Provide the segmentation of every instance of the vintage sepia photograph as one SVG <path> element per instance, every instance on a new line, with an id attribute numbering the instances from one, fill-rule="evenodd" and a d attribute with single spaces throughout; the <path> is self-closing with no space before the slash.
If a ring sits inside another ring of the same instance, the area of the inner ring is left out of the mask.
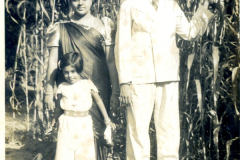
<path id="1" fill-rule="evenodd" d="M 5 154 L 5 160 L 240 160 L 240 89 L 239 0 L 233 0 L 4 0 L 5 54 L 5 70 L 3 95 L 5 118 L 3 128 L 5 143 L 2 148 Z"/>

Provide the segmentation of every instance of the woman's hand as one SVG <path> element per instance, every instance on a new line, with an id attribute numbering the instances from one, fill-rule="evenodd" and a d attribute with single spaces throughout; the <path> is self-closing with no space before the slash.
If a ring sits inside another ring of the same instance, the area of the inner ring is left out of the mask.
<path id="1" fill-rule="evenodd" d="M 116 93 L 112 93 L 110 100 L 110 105 L 111 107 L 113 112 L 114 112 L 120 107 L 119 94 Z"/>
<path id="2" fill-rule="evenodd" d="M 44 103 L 49 110 L 54 111 L 55 105 L 53 101 L 53 94 L 48 94 L 46 95 L 45 95 L 44 99 Z"/>
<path id="3" fill-rule="evenodd" d="M 123 105 L 127 105 L 131 104 L 132 100 L 132 96 L 131 91 L 132 93 L 131 89 L 132 90 L 130 85 L 128 84 L 122 84 L 120 90 L 120 98 L 119 98 L 122 106 Z"/>

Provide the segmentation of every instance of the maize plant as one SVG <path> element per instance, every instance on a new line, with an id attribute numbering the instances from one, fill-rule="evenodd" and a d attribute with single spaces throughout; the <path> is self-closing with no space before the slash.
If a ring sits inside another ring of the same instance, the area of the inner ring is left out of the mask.
<path id="1" fill-rule="evenodd" d="M 180 76 L 181 78 L 179 90 L 179 98 L 181 128 L 180 151 L 180 159 L 185 160 L 190 160 L 201 159 L 205 160 L 240 159 L 239 150 L 239 139 L 240 129 L 239 125 L 240 117 L 239 111 L 240 97 L 240 84 L 239 77 L 240 73 L 239 44 L 239 4 L 238 0 L 215 0 L 210 3 L 209 8 L 214 14 L 215 18 L 209 25 L 207 31 L 201 38 L 194 42 L 183 41 L 180 37 L 177 40 L 177 45 L 180 50 Z M 6 0 L 6 12 L 14 23 L 19 26 L 19 37 L 16 49 L 15 61 L 11 83 L 12 95 L 10 99 L 13 115 L 13 131 L 12 142 L 15 143 L 14 134 L 14 130 L 15 113 L 19 114 L 18 107 L 26 106 L 26 125 L 31 137 L 36 138 L 39 136 L 43 140 L 47 139 L 45 132 L 49 125 L 52 115 L 43 104 L 44 85 L 48 58 L 48 52 L 46 44 L 47 38 L 44 32 L 49 25 L 59 21 L 65 21 L 68 17 L 68 0 Z M 112 118 L 117 127 L 114 133 L 114 144 L 112 159 L 125 159 L 126 123 L 124 109 L 120 109 L 114 113 L 111 113 Z M 117 24 L 117 15 L 122 0 L 93 0 L 91 11 L 93 15 L 99 18 L 106 16 L 110 18 Z M 189 20 L 197 9 L 201 0 L 178 0 L 179 5 L 185 13 Z M 151 160 L 157 159 L 156 152 L 156 143 L 155 132 L 153 121 L 151 121 L 149 133 L 151 141 Z M 16 84 L 21 86 L 25 94 L 25 100 L 21 101 L 17 98 L 15 90 Z M 28 99 L 29 91 L 34 94 L 34 98 Z M 33 117 L 29 117 L 29 112 L 33 110 Z"/>
<path id="2" fill-rule="evenodd" d="M 229 117 L 239 117 L 239 100 L 237 105 L 237 98 L 239 99 L 239 94 L 238 65 L 239 67 L 238 36 L 238 22 L 233 22 L 228 19 L 234 18 L 238 19 L 238 2 L 234 0 L 235 6 L 227 6 L 225 1 L 218 1 L 211 4 L 210 8 L 215 15 L 214 22 L 210 23 L 206 34 L 201 39 L 196 42 L 188 42 L 181 40 L 177 41 L 181 52 L 181 59 L 180 74 L 181 78 L 180 87 L 180 99 L 181 121 L 181 142 L 180 151 L 181 159 L 229 159 L 231 154 L 232 158 L 240 158 L 237 149 L 231 150 L 229 146 L 233 140 L 238 141 L 239 133 L 238 129 L 235 130 L 228 128 L 224 125 L 234 123 L 235 127 L 238 128 L 239 118 L 234 118 L 234 122 L 229 122 Z M 191 16 L 195 9 L 195 6 L 198 2 L 193 1 L 188 3 L 190 4 L 179 2 L 179 3 L 183 10 L 187 10 L 186 15 Z M 229 15 L 228 13 L 229 7 L 230 7 L 233 14 Z M 226 132 L 230 135 L 230 139 L 226 139 Z"/>

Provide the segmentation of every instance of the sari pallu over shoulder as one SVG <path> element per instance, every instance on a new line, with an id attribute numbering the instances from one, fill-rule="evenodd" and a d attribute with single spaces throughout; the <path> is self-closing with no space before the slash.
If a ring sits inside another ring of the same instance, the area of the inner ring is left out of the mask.
<path id="1" fill-rule="evenodd" d="M 59 59 L 66 53 L 75 51 L 79 52 L 79 51 L 83 54 L 84 68 L 82 74 L 82 76 L 86 77 L 92 80 L 98 89 L 107 110 L 109 110 L 109 103 L 110 95 L 109 97 L 110 89 L 110 79 L 105 56 L 104 49 L 102 44 L 104 40 L 103 36 L 99 32 L 93 28 L 87 28 L 84 26 L 71 22 L 67 23 L 60 23 L 60 28 L 59 51 Z M 95 106 L 97 111 L 99 111 L 95 103 L 93 107 Z M 98 113 L 93 112 L 94 116 Z M 99 122 L 101 121 L 99 118 Z M 63 77 L 63 75 L 60 76 Z"/>
<path id="2" fill-rule="evenodd" d="M 104 39 L 102 35 L 96 30 L 93 28 L 88 28 L 82 25 L 79 25 L 75 23 L 71 22 L 68 23 L 60 23 L 59 52 L 59 60 L 64 54 L 75 51 L 79 52 L 81 52 L 83 56 L 84 64 L 83 76 L 85 76 L 91 79 L 97 87 L 101 87 L 97 89 L 100 89 L 100 91 L 102 87 L 105 91 L 106 87 L 104 84 L 98 85 L 99 81 L 103 81 L 100 79 L 105 77 L 109 80 L 108 68 L 107 67 L 104 49 L 102 44 L 103 44 Z M 101 86 L 104 85 L 105 87 Z"/>

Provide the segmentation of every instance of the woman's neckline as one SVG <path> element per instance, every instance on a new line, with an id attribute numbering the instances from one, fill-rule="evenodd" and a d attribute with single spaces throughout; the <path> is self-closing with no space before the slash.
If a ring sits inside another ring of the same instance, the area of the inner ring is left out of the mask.
<path id="1" fill-rule="evenodd" d="M 92 16 L 90 21 L 89 25 L 83 24 L 84 23 L 79 23 L 79 22 L 74 20 L 70 18 L 66 19 L 67 20 L 60 22 L 63 23 L 73 23 L 82 27 L 87 30 L 93 29 L 97 31 L 98 33 L 104 37 L 105 37 L 105 34 L 101 32 L 98 28 L 97 26 L 96 28 L 95 22 L 95 18 L 97 17 Z"/>
<path id="2" fill-rule="evenodd" d="M 90 18 L 89 23 L 89 24 L 80 23 L 79 20 L 75 20 L 70 18 L 70 20 L 69 21 L 76 24 L 83 26 L 85 28 L 89 28 L 87 29 L 93 28 L 94 24 L 94 16 L 91 15 L 89 18 Z"/>
<path id="3" fill-rule="evenodd" d="M 91 26 L 86 25 L 79 23 L 77 23 L 77 22 L 70 19 L 69 21 L 65 21 L 64 23 L 70 23 L 68 22 L 73 23 L 82 27 L 86 30 L 94 29 L 92 30 L 94 30 L 104 37 L 104 34 L 102 33 L 96 28 L 95 27 L 94 22 L 93 24 L 94 19 L 94 17 L 91 23 Z"/>

